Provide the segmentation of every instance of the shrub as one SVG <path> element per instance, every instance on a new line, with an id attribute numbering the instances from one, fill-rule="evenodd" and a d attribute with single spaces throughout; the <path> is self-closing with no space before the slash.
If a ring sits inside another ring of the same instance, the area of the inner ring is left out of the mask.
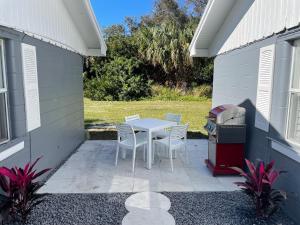
<path id="1" fill-rule="evenodd" d="M 152 99 L 159 100 L 164 100 L 173 101 L 178 100 L 185 101 L 196 101 L 205 99 L 211 97 L 212 88 L 210 85 L 206 85 L 196 86 L 196 87 L 185 90 L 182 88 L 175 88 L 167 87 L 159 85 L 153 85 L 152 88 L 152 95 L 153 95 Z"/>
<path id="2" fill-rule="evenodd" d="M 143 75 L 140 68 L 141 62 L 135 58 L 128 59 L 123 57 L 118 57 L 103 66 L 99 75 L 91 80 L 84 79 L 84 89 L 84 96 L 93 100 L 106 100 L 110 101 L 115 100 L 137 100 L 141 98 L 149 96 L 151 94 L 151 90 L 150 86 L 151 82 Z"/>
<path id="3" fill-rule="evenodd" d="M 200 97 L 204 97 L 211 98 L 212 94 L 212 86 L 210 85 L 199 85 L 201 86 L 194 87 L 191 91 L 192 95 L 195 96 Z"/>
<path id="4" fill-rule="evenodd" d="M 9 169 L 5 167 L 0 167 L 0 186 L 5 195 L 1 195 L 1 199 L 3 199 L 5 204 L 2 204 L 1 213 L 8 211 L 10 216 L 15 219 L 20 217 L 24 223 L 33 207 L 42 202 L 41 198 L 45 195 L 39 195 L 35 192 L 43 185 L 39 182 L 34 181 L 42 175 L 49 171 L 51 169 L 45 169 L 37 173 L 34 168 L 36 164 L 40 159 L 39 157 L 33 164 L 27 163 L 24 168 L 20 168 L 16 167 Z"/>
<path id="5" fill-rule="evenodd" d="M 256 208 L 257 216 L 268 217 L 270 216 L 278 210 L 281 202 L 286 199 L 286 192 L 279 190 L 273 188 L 273 184 L 275 183 L 279 176 L 284 171 L 278 171 L 274 169 L 274 161 L 273 161 L 265 166 L 264 162 L 259 162 L 256 167 L 253 163 L 246 159 L 246 162 L 249 172 L 245 172 L 239 168 L 231 168 L 237 171 L 245 178 L 246 178 L 245 182 L 236 182 L 237 185 L 241 187 L 243 191 L 253 199 Z"/>

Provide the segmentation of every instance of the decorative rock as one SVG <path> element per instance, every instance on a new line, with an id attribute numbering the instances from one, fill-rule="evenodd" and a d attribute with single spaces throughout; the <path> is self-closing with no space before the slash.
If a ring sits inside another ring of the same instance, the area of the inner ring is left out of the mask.
<path id="1" fill-rule="evenodd" d="M 122 225 L 175 225 L 175 220 L 171 214 L 170 214 L 166 211 L 162 209 L 154 208 L 156 209 L 146 210 L 142 210 L 134 211 L 129 213 L 123 218 Z"/>
<path id="2" fill-rule="evenodd" d="M 140 209 L 144 210 L 155 209 L 162 209 L 166 211 L 170 210 L 171 204 L 171 203 L 169 199 L 165 196 L 159 193 L 151 192 L 142 192 L 130 196 L 126 201 L 125 204 L 126 209 L 131 212 L 135 210 L 139 210 Z"/>

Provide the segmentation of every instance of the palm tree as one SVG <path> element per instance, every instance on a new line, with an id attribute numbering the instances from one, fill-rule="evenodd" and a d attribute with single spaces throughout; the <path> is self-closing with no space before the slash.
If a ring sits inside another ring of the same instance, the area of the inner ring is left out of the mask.
<path id="1" fill-rule="evenodd" d="M 169 81 L 173 80 L 177 85 L 181 85 L 181 83 L 186 77 L 190 75 L 192 63 L 189 53 L 188 48 L 193 34 L 191 25 L 187 23 L 187 27 L 185 29 L 181 29 L 173 22 L 167 22 L 157 26 L 149 27 L 143 26 L 136 34 L 136 40 L 139 45 L 138 50 L 140 57 L 154 65 L 161 65 L 165 73 L 168 74 Z"/>

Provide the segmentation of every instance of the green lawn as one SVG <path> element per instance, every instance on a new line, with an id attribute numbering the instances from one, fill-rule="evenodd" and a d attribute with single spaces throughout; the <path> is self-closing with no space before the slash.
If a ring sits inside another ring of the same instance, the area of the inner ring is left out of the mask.
<path id="1" fill-rule="evenodd" d="M 85 123 L 102 123 L 106 122 L 111 123 L 121 122 L 124 121 L 124 117 L 128 115 L 138 114 L 142 117 L 163 118 L 165 113 L 169 112 L 182 114 L 183 118 L 182 117 L 183 123 L 190 123 L 190 131 L 200 131 L 201 133 L 205 133 L 203 127 L 206 121 L 206 117 L 211 106 L 211 100 L 193 101 L 156 101 L 152 100 L 140 101 L 132 101 L 128 102 L 122 101 L 117 102 L 97 101 L 92 101 L 86 98 L 84 99 L 85 111 Z"/>

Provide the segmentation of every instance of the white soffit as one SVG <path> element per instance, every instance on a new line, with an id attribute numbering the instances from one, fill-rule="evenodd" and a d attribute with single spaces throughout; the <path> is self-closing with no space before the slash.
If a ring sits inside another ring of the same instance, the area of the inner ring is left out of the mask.
<path id="1" fill-rule="evenodd" d="M 11 28 L 33 37 L 71 51 L 87 56 L 106 56 L 106 47 L 101 30 L 96 19 L 89 0 L 8 0 L 0 0 L 0 25 L 2 26 Z"/>
<path id="2" fill-rule="evenodd" d="M 196 31 L 190 46 L 190 55 L 196 57 L 208 57 L 224 53 L 245 46 L 250 43 L 264 39 L 287 29 L 294 29 L 300 26 L 300 0 L 214 0 L 210 0 L 208 4 Z"/>
<path id="3" fill-rule="evenodd" d="M 74 4 L 74 0 L 63 0 L 66 6 L 68 11 L 80 33 L 81 37 L 85 40 L 87 48 L 87 55 L 94 56 L 105 56 L 106 54 L 107 47 L 104 40 L 103 35 L 99 26 L 91 5 L 90 0 L 77 0 L 81 4 Z"/>
<path id="4" fill-rule="evenodd" d="M 235 2 L 237 0 L 209 0 L 202 17 L 200 23 L 199 23 L 191 43 L 189 48 L 190 50 L 190 56 L 195 57 L 208 57 L 209 55 L 208 50 L 212 41 L 215 37 Z"/>

